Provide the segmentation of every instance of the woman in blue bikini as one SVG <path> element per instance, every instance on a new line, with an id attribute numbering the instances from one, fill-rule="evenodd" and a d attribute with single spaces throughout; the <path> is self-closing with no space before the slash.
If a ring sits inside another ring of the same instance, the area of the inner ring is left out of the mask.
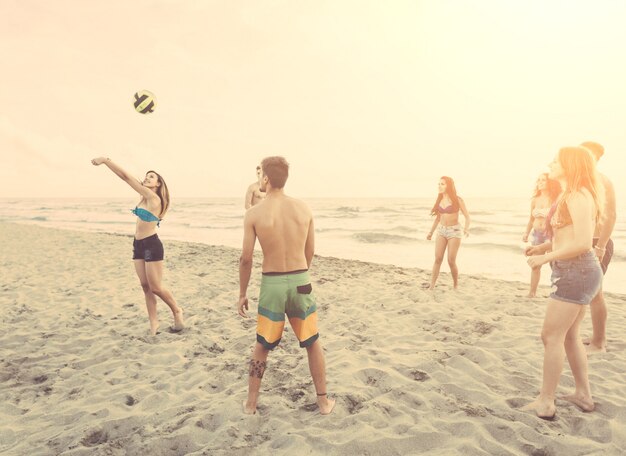
<path id="1" fill-rule="evenodd" d="M 92 164 L 96 166 L 104 164 L 119 177 L 135 190 L 141 197 L 140 201 L 132 211 L 137 217 L 133 247 L 133 258 L 136 272 L 144 292 L 150 325 L 150 334 L 156 335 L 159 324 L 157 316 L 157 296 L 163 300 L 170 308 L 173 314 L 174 322 L 173 330 L 178 331 L 184 329 L 183 309 L 178 306 L 171 292 L 162 285 L 164 248 L 156 233 L 156 229 L 169 207 L 169 195 L 166 184 L 161 176 L 152 170 L 147 173 L 142 183 L 105 156 L 92 159 Z"/>
<path id="2" fill-rule="evenodd" d="M 440 180 L 438 186 L 439 193 L 430 215 L 436 216 L 427 238 L 430 241 L 436 228 L 437 231 L 435 257 L 429 289 L 434 289 L 446 249 L 448 250 L 448 262 L 453 280 L 454 289 L 458 287 L 458 269 L 456 263 L 456 257 L 463 237 L 468 236 L 470 218 L 464 202 L 457 194 L 453 179 L 444 175 Z M 465 221 L 464 228 L 459 222 L 459 211 L 463 213 Z"/>

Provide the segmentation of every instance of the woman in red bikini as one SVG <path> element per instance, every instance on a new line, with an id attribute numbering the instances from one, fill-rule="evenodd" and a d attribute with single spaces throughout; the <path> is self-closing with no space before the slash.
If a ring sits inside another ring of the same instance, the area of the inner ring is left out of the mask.
<path id="1" fill-rule="evenodd" d="M 448 262 L 453 280 L 454 289 L 458 288 L 458 269 L 456 263 L 457 254 L 463 237 L 467 237 L 470 224 L 470 218 L 463 199 L 457 196 L 456 190 L 453 179 L 444 175 L 440 180 L 438 186 L 439 193 L 430 215 L 436 216 L 427 238 L 430 241 L 436 228 L 437 232 L 435 251 L 435 257 L 429 289 L 434 289 L 446 249 L 448 250 Z M 463 213 L 465 221 L 464 228 L 459 222 L 459 211 Z"/>

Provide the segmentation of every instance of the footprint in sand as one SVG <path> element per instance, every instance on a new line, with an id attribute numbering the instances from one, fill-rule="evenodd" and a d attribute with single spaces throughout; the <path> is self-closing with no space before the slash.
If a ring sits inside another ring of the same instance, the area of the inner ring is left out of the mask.
<path id="1" fill-rule="evenodd" d="M 346 409 L 348 410 L 349 414 L 356 414 L 359 410 L 363 408 L 363 404 L 362 400 L 352 395 L 345 396 Z"/>
<path id="2" fill-rule="evenodd" d="M 45 375 L 40 375 L 33 378 L 33 382 L 36 384 L 40 384 L 48 380 L 48 377 Z"/>
<path id="3" fill-rule="evenodd" d="M 430 379 L 430 376 L 425 372 L 417 370 L 413 370 L 409 372 L 410 377 L 414 380 L 419 382 L 423 382 Z"/>
<path id="4" fill-rule="evenodd" d="M 99 445 L 108 441 L 108 434 L 104 430 L 98 429 L 99 430 L 94 430 L 89 433 L 86 437 L 81 440 L 81 442 L 84 446 L 91 447 Z"/>

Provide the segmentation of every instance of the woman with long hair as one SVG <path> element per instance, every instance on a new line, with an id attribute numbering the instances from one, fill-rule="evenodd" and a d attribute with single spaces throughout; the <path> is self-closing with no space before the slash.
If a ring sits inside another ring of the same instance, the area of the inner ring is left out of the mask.
<path id="1" fill-rule="evenodd" d="M 463 237 L 469 235 L 470 218 L 464 202 L 457 194 L 453 179 L 444 175 L 440 180 L 438 186 L 438 195 L 431 212 L 435 219 L 427 237 L 430 241 L 436 228 L 437 232 L 435 251 L 435 257 L 429 289 L 434 289 L 439 275 L 440 269 L 446 249 L 448 250 L 448 262 L 453 280 L 454 289 L 458 288 L 458 269 L 456 263 L 457 254 Z M 463 213 L 465 221 L 464 228 L 459 222 L 459 211 Z"/>
<path id="2" fill-rule="evenodd" d="M 600 289 L 602 281 L 602 272 L 599 261 L 592 248 L 593 233 L 603 207 L 603 190 L 596 173 L 595 162 L 588 149 L 578 146 L 561 148 L 550 166 L 549 177 L 559 181 L 562 191 L 547 217 L 549 226 L 552 231 L 552 242 L 527 248 L 528 262 L 531 269 L 550 262 L 552 269 L 552 292 L 548 301 L 541 335 L 544 346 L 543 379 L 541 390 L 536 400 L 526 406 L 524 410 L 534 410 L 540 418 L 551 420 L 556 414 L 555 396 L 566 355 L 573 375 L 575 386 L 575 393 L 562 397 L 586 412 L 595 409 L 588 377 L 587 356 L 579 332 L 580 325 L 587 306 Z"/>
<path id="3" fill-rule="evenodd" d="M 162 285 L 163 262 L 164 254 L 163 244 L 156 233 L 156 229 L 169 207 L 169 195 L 167 187 L 162 177 L 154 171 L 148 171 L 143 182 L 133 177 L 110 159 L 105 157 L 99 157 L 92 160 L 92 164 L 96 166 L 104 164 L 139 194 L 141 198 L 137 205 L 132 211 L 137 217 L 133 247 L 133 258 L 135 269 L 144 293 L 149 319 L 151 335 L 156 335 L 159 325 L 157 314 L 157 296 L 167 304 L 172 312 L 174 320 L 173 331 L 179 331 L 184 328 L 183 315 L 183 309 L 178 306 L 171 292 Z"/>
<path id="4" fill-rule="evenodd" d="M 560 193 L 560 186 L 558 181 L 549 178 L 548 173 L 542 173 L 537 179 L 535 188 L 531 203 L 530 217 L 523 238 L 523 242 L 528 242 L 529 234 L 531 235 L 531 245 L 534 246 L 549 242 L 548 234 L 546 228 L 546 217 L 550 208 Z M 531 269 L 530 291 L 527 297 L 535 297 L 541 274 L 541 267 Z"/>

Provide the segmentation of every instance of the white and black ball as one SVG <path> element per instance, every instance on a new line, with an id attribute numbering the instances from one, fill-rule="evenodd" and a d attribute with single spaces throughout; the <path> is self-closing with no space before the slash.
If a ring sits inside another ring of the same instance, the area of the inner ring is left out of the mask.
<path id="1" fill-rule="evenodd" d="M 153 112 L 155 108 L 156 104 L 156 99 L 153 93 L 149 91 L 145 90 L 141 90 L 134 94 L 134 107 L 137 112 L 143 114 L 148 114 Z"/>

